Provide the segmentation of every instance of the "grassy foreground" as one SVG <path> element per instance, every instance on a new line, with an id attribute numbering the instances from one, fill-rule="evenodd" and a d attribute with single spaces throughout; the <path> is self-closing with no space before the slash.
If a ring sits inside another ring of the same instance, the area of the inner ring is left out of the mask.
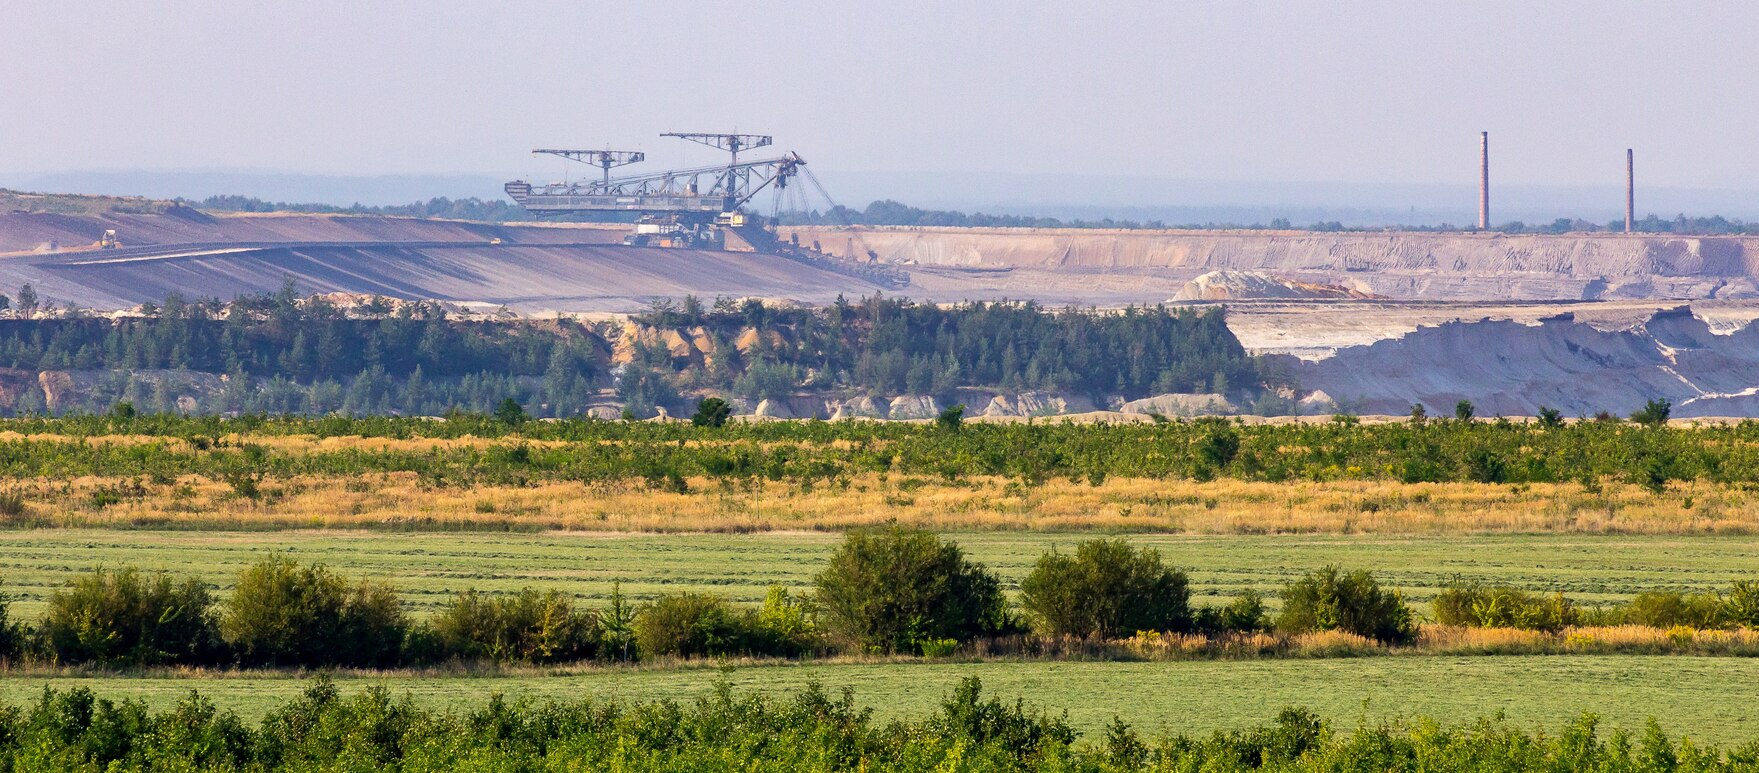
<path id="1" fill-rule="evenodd" d="M 340 676 L 338 683 L 346 695 L 378 684 L 430 707 L 468 708 L 494 693 L 543 699 L 611 698 L 687 700 L 709 692 L 717 679 L 727 678 L 737 690 L 779 695 L 818 681 L 831 688 L 851 686 L 859 703 L 873 707 L 882 719 L 921 715 L 947 696 L 962 677 L 980 676 L 987 691 L 1068 712 L 1071 724 L 1091 738 L 1116 716 L 1147 733 L 1204 733 L 1262 723 L 1286 705 L 1306 706 L 1346 728 L 1361 720 L 1399 719 L 1419 714 L 1446 719 L 1504 714 L 1513 722 L 1538 730 L 1590 710 L 1610 724 L 1636 731 L 1652 716 L 1668 731 L 1708 743 L 1729 744 L 1759 736 L 1759 718 L 1750 709 L 1759 699 L 1759 660 L 1653 656 L 1522 656 L 1485 658 L 1419 657 L 1159 663 L 1028 662 L 781 665 L 671 670 L 596 669 L 517 677 Z M 83 685 L 106 697 L 138 697 L 164 709 L 194 690 L 251 720 L 302 691 L 308 682 L 298 677 L 237 675 L 220 678 L 65 678 L 23 677 L 0 680 L 0 702 L 16 704 L 33 699 L 47 685 L 62 689 Z"/>
<path id="2" fill-rule="evenodd" d="M 0 532 L 0 590 L 11 598 L 15 615 L 35 619 L 49 593 L 92 567 L 130 565 L 203 577 L 225 594 L 241 569 L 274 551 L 327 564 L 345 574 L 393 580 L 415 613 L 427 613 L 467 587 L 491 594 L 552 587 L 600 606 L 618 583 L 635 600 L 681 590 L 712 591 L 746 603 L 758 603 L 771 583 L 806 589 L 842 536 L 816 532 L 660 535 L 593 533 L 391 533 L 331 530 L 230 532 L 43 529 Z M 1566 593 L 1584 603 L 1620 600 L 1647 590 L 1720 588 L 1732 580 L 1759 576 L 1759 554 L 1751 537 L 1709 536 L 1505 535 L 1471 537 L 1393 537 L 1362 535 L 1275 535 L 1203 536 L 1144 534 L 1130 537 L 1136 545 L 1159 548 L 1169 565 L 1189 571 L 1198 599 L 1232 595 L 1250 587 L 1273 599 L 1283 583 L 1327 563 L 1373 569 L 1381 580 L 1421 605 L 1454 576 Z M 977 560 L 990 566 L 1011 586 L 1025 576 L 1038 556 L 1055 546 L 1070 549 L 1083 535 L 988 531 L 947 535 Z"/>

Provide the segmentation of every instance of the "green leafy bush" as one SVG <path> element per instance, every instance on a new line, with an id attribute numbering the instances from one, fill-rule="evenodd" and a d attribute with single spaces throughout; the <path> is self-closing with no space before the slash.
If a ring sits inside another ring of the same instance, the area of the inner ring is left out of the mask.
<path id="1" fill-rule="evenodd" d="M 766 654 L 782 656 L 797 656 L 819 650 L 822 645 L 817 623 L 817 609 L 810 599 L 793 596 L 781 585 L 772 585 L 768 589 L 764 603 L 756 615 L 754 633 L 754 650 Z"/>
<path id="2" fill-rule="evenodd" d="M 936 418 L 936 425 L 941 429 L 949 431 L 957 431 L 963 426 L 965 406 L 960 404 L 947 407 L 940 412 Z"/>
<path id="3" fill-rule="evenodd" d="M 1643 408 L 1633 413 L 1630 417 L 1633 422 L 1647 426 L 1655 427 L 1665 425 L 1671 414 L 1672 405 L 1670 401 L 1664 398 L 1648 400 Z"/>
<path id="4" fill-rule="evenodd" d="M 1714 592 L 1688 593 L 1677 591 L 1649 591 L 1637 595 L 1623 609 L 1624 622 L 1628 624 L 1667 628 L 1682 626 L 1698 629 L 1720 628 L 1728 624 L 1722 597 Z"/>
<path id="5" fill-rule="evenodd" d="M 932 639 L 970 640 L 974 637 L 1002 632 L 1011 626 L 999 580 L 983 566 L 969 561 L 955 544 L 945 543 L 931 532 L 894 527 L 850 532 L 816 580 L 819 603 L 828 632 L 860 648 L 883 653 L 920 653 L 922 642 Z"/>
<path id="6" fill-rule="evenodd" d="M 51 595 L 41 629 L 58 659 L 66 663 L 94 662 L 109 665 L 208 664 L 220 661 L 223 649 L 211 608 L 212 601 L 205 584 L 193 578 L 176 581 L 164 571 L 148 575 L 131 566 L 113 571 L 99 568 L 77 579 L 70 588 L 58 590 Z"/>
<path id="7" fill-rule="evenodd" d="M 1435 619 L 1441 624 L 1475 627 L 1506 627 L 1554 632 L 1578 623 L 1580 617 L 1574 605 L 1561 594 L 1546 596 L 1527 592 L 1508 586 L 1492 586 L 1455 579 L 1431 601 Z"/>
<path id="8" fill-rule="evenodd" d="M 1729 623 L 1750 628 L 1759 628 L 1759 582 L 1742 580 L 1733 582 L 1728 593 L 1723 599 L 1723 612 Z"/>
<path id="9" fill-rule="evenodd" d="M 717 428 L 724 427 L 731 415 L 731 407 L 724 399 L 716 397 L 708 397 L 699 402 L 697 409 L 691 419 L 692 424 L 700 427 Z"/>
<path id="10" fill-rule="evenodd" d="M 576 610 L 567 597 L 553 590 L 543 593 L 528 588 L 511 597 L 485 597 L 472 590 L 460 594 L 434 616 L 430 624 L 444 654 L 467 660 L 487 659 L 505 662 L 546 663 L 582 660 L 595 657 L 601 636 L 598 615 L 591 611 Z"/>
<path id="11" fill-rule="evenodd" d="M 1561 412 L 1555 409 L 1548 407 L 1542 406 L 1538 408 L 1537 417 L 1537 422 L 1540 427 L 1547 429 L 1558 429 L 1563 427 L 1565 423 Z"/>
<path id="12" fill-rule="evenodd" d="M 0 594 L 0 664 L 16 663 L 24 657 L 32 632 L 21 622 L 12 620 L 10 612 L 10 598 L 4 594 Z"/>
<path id="13" fill-rule="evenodd" d="M 751 653 L 755 624 L 750 613 L 736 610 L 721 596 L 706 593 L 682 592 L 663 596 L 638 609 L 634 622 L 634 637 L 642 657 L 675 656 L 682 657 Z"/>
<path id="14" fill-rule="evenodd" d="M 1198 632 L 1212 636 L 1233 633 L 1250 633 L 1266 630 L 1266 612 L 1263 600 L 1257 592 L 1247 589 L 1224 606 L 1206 606 L 1197 609 L 1193 616 L 1193 626 Z"/>
<path id="15" fill-rule="evenodd" d="M 408 625 L 394 591 L 389 585 L 363 581 L 353 586 L 321 565 L 302 565 L 278 555 L 242 571 L 233 593 L 222 606 L 221 633 L 240 661 L 246 665 L 357 666 L 389 666 L 398 663 Z"/>
<path id="16" fill-rule="evenodd" d="M 1417 631 L 1413 615 L 1396 591 L 1382 589 L 1369 571 L 1346 572 L 1333 564 L 1285 586 L 1281 594 L 1283 607 L 1276 621 L 1276 628 L 1284 633 L 1298 634 L 1316 631 L 1339 630 L 1392 644 L 1413 642 Z"/>
<path id="17" fill-rule="evenodd" d="M 1192 627 L 1187 576 L 1181 572 L 1164 567 L 1158 550 L 1132 548 L 1127 541 L 1098 539 L 1081 542 L 1072 556 L 1052 551 L 1041 556 L 1031 574 L 1021 583 L 1022 602 L 1039 634 L 1115 638 L 1141 631 L 1188 631 Z"/>

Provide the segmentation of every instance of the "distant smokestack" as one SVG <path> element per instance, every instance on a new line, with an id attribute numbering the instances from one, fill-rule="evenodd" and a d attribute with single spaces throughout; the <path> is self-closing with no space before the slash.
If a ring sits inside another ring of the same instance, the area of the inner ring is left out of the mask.
<path id="1" fill-rule="evenodd" d="M 1627 170 L 1624 232 L 1631 233 L 1634 229 L 1634 159 L 1633 150 L 1627 148 Z"/>
<path id="2" fill-rule="evenodd" d="M 1489 205 L 1489 155 L 1488 132 L 1481 132 L 1481 172 L 1479 206 L 1479 219 L 1478 226 L 1479 230 L 1489 230 L 1490 226 Z"/>

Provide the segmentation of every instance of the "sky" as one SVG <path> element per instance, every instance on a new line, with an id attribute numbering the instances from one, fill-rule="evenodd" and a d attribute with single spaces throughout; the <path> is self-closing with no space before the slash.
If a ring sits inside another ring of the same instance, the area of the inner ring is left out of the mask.
<path id="1" fill-rule="evenodd" d="M 738 131 L 769 134 L 822 169 L 927 193 L 964 184 L 993 200 L 1096 196 L 1115 178 L 1224 182 L 1213 195 L 1251 198 L 1289 182 L 1336 184 L 1290 188 L 1315 198 L 1343 188 L 1393 206 L 1413 187 L 1475 185 L 1479 131 L 1490 131 L 1497 184 L 1611 191 L 1622 184 L 1624 148 L 1636 147 L 1641 184 L 1666 189 L 1759 190 L 1759 155 L 1751 148 L 1759 118 L 1759 46 L 1751 45 L 1759 4 L 1692 2 L 1039 2 L 600 2 L 279 0 L 7 0 L 0 16 L 0 180 L 80 170 L 254 170 L 311 175 L 477 175 L 560 179 L 566 163 L 532 158 L 533 146 L 644 149 L 650 168 L 714 161 L 715 154 L 657 136 L 664 131 Z M 1204 186 L 1187 184 L 1179 196 L 1201 199 Z"/>

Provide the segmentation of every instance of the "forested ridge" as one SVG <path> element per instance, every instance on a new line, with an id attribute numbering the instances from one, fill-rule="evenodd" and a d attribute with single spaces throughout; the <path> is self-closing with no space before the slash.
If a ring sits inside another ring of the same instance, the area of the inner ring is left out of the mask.
<path id="1" fill-rule="evenodd" d="M 171 298 L 119 319 L 72 315 L 0 321 L 0 367 L 15 369 L 0 395 L 11 413 L 102 409 L 123 400 L 146 412 L 436 414 L 452 409 L 486 412 L 510 396 L 537 416 L 576 416 L 596 401 L 613 400 L 646 417 L 658 407 L 687 408 L 703 393 L 761 399 L 797 394 L 950 395 L 957 388 L 1036 389 L 1132 399 L 1164 392 L 1252 391 L 1260 380 L 1255 364 L 1228 329 L 1222 311 L 1134 307 L 1117 313 L 1045 309 L 1031 303 L 969 303 L 949 308 L 878 296 L 819 308 L 774 307 L 756 301 L 662 302 L 625 324 L 569 320 L 488 320 L 459 318 L 435 303 L 373 300 L 345 309 L 323 298 L 300 299 L 290 289 L 226 303 Z M 54 386 L 29 383 L 43 371 L 74 371 L 90 377 L 53 400 Z"/>

